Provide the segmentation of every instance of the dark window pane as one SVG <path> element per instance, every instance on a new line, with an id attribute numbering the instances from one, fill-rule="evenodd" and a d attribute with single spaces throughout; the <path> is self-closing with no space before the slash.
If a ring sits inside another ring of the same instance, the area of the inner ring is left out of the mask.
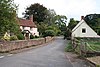
<path id="1" fill-rule="evenodd" d="M 86 33 L 86 29 L 84 28 L 82 28 L 82 33 Z"/>

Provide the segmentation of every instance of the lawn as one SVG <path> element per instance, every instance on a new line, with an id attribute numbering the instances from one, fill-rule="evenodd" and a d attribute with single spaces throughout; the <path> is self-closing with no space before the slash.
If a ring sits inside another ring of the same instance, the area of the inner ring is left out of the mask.
<path id="1" fill-rule="evenodd" d="M 92 49 L 96 51 L 100 51 L 100 42 L 97 42 L 93 41 L 95 42 L 88 41 L 88 43 Z"/>
<path id="2" fill-rule="evenodd" d="M 66 52 L 71 52 L 73 48 L 72 47 L 71 41 L 69 41 L 66 46 L 65 49 Z"/>

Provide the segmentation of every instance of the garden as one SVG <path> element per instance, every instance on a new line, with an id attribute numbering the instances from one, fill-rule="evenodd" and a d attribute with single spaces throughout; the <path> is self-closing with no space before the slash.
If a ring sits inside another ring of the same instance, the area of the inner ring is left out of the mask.
<path id="1" fill-rule="evenodd" d="M 83 58 L 91 63 L 92 63 L 92 65 L 96 67 L 100 67 L 100 38 L 75 38 L 74 40 L 70 40 L 67 45 L 65 49 L 65 51 L 69 52 L 73 52 L 79 55 L 79 57 Z"/>

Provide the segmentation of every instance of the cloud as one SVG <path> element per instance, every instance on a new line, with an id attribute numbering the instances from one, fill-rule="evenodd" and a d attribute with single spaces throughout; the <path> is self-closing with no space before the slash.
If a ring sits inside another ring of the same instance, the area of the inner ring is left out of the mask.
<path id="1" fill-rule="evenodd" d="M 66 13 L 72 17 L 73 15 L 73 19 L 75 17 L 77 19 L 81 18 L 80 17 L 80 15 L 85 15 L 91 13 L 93 13 L 95 9 L 95 2 L 92 0 L 80 0 L 82 1 L 78 0 L 70 0 L 67 4 L 67 5 L 66 9 L 67 7 L 66 11 L 69 13 Z M 77 18 L 78 17 L 80 18 Z"/>
<path id="2" fill-rule="evenodd" d="M 82 15 L 86 15 L 91 13 L 95 13 L 99 11 L 96 10 L 99 10 L 99 6 L 98 8 L 96 7 L 100 5 L 97 5 L 97 4 L 96 0 L 15 0 L 15 3 L 19 4 L 19 16 L 22 16 L 22 12 L 24 12 L 26 7 L 32 4 L 37 3 L 43 4 L 43 5 L 49 9 L 50 7 L 50 9 L 54 9 L 55 10 L 57 14 L 65 15 L 69 18 L 73 17 L 74 18 L 79 20 L 80 16 Z"/>

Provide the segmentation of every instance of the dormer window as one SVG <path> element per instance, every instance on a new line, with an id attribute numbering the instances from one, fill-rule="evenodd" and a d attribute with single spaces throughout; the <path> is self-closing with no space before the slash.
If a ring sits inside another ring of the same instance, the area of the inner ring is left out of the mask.
<path id="1" fill-rule="evenodd" d="M 82 28 L 82 33 L 86 33 L 86 28 Z"/>

